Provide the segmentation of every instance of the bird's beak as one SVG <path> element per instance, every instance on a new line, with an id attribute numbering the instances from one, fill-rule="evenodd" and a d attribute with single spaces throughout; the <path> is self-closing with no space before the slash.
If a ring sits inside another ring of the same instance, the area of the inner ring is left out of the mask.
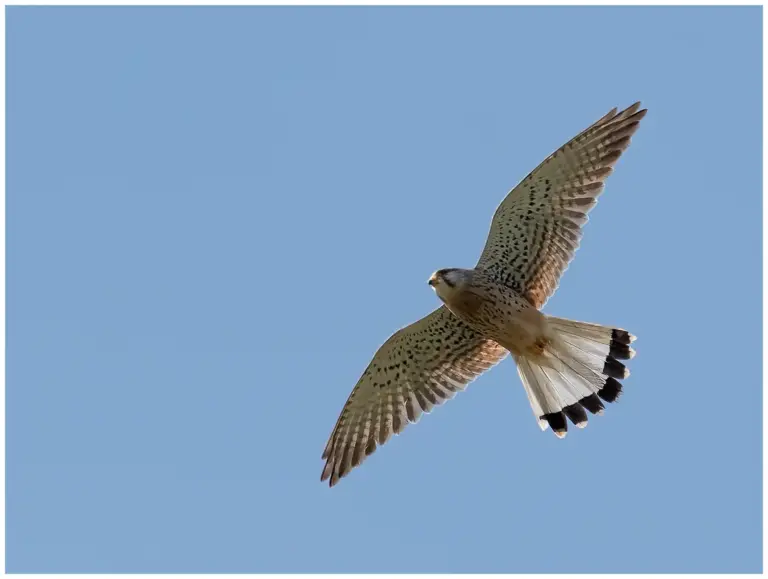
<path id="1" fill-rule="evenodd" d="M 428 283 L 429 285 L 434 287 L 437 283 L 437 276 L 438 275 L 434 274 L 429 278 Z"/>

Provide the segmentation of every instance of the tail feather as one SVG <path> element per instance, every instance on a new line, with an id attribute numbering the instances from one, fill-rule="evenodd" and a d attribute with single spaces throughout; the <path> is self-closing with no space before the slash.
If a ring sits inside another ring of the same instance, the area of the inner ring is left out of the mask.
<path id="1" fill-rule="evenodd" d="M 547 348 L 543 357 L 536 360 L 523 356 L 517 356 L 518 369 L 534 413 L 542 429 L 550 427 L 560 439 L 567 434 L 567 420 L 581 428 L 587 425 L 587 411 L 592 414 L 602 414 L 604 407 L 603 401 L 609 403 L 615 402 L 623 392 L 620 380 L 629 376 L 629 372 L 621 360 L 629 360 L 636 354 L 630 346 L 636 337 L 621 329 L 548 316 L 549 327 L 554 331 L 554 338 Z"/>
<path id="2" fill-rule="evenodd" d="M 604 412 L 604 406 L 601 401 L 597 394 L 591 394 L 591 395 L 580 400 L 579 403 L 591 413 L 598 415 L 602 415 Z"/>
<path id="3" fill-rule="evenodd" d="M 574 425 L 580 428 L 587 427 L 588 419 L 585 409 L 581 404 L 577 403 L 563 408 L 563 412 Z"/>

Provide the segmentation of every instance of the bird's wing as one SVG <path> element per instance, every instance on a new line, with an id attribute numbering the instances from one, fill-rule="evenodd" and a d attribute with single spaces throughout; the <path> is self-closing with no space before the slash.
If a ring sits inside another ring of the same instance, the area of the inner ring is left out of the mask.
<path id="1" fill-rule="evenodd" d="M 587 214 L 596 203 L 613 166 L 630 143 L 631 138 L 645 114 L 638 102 L 618 114 L 614 109 L 552 154 L 511 191 L 496 210 L 485 247 L 476 268 L 485 270 L 500 282 L 514 288 L 528 299 L 535 307 L 540 308 L 558 287 L 559 280 L 578 248 L 582 233 L 581 229 L 588 219 Z"/>
<path id="2" fill-rule="evenodd" d="M 450 312 L 444 305 L 429 315 L 397 332 L 380 348 L 354 388 L 344 407 L 322 455 L 326 461 L 320 480 L 330 479 L 331 487 L 394 434 L 399 434 L 409 422 L 416 422 L 421 414 L 451 398 L 479 375 L 500 361 L 506 354 L 506 350 L 493 341 L 482 337 Z"/>

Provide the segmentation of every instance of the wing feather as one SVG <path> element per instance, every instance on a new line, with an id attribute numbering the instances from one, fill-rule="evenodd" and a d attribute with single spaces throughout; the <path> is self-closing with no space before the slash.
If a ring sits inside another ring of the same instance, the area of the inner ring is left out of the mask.
<path id="1" fill-rule="evenodd" d="M 394 434 L 399 434 L 410 423 L 416 422 L 423 412 L 428 412 L 452 397 L 480 374 L 499 362 L 507 354 L 506 350 L 491 340 L 485 339 L 453 315 L 446 307 L 442 306 L 427 316 L 395 333 L 377 352 L 350 395 L 332 432 L 322 456 L 326 461 L 320 480 L 330 479 L 331 487 L 335 484 Z"/>
<path id="2" fill-rule="evenodd" d="M 641 103 L 636 103 L 619 113 L 614 109 L 548 157 L 506 196 L 495 213 L 488 239 L 477 266 L 524 295 L 535 307 L 540 308 L 558 287 L 559 281 L 579 246 L 583 227 L 588 220 L 588 213 L 597 204 L 597 198 L 603 191 L 605 179 L 612 173 L 613 167 L 629 144 L 647 110 L 639 110 Z"/>

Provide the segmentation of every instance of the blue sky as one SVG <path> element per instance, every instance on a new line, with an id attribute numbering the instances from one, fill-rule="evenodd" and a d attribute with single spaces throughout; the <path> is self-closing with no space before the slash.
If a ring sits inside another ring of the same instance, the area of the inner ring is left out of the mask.
<path id="1" fill-rule="evenodd" d="M 333 8 L 11 8 L 7 11 L 7 565 L 10 572 L 570 572 L 758 572 L 761 568 L 761 8 Z M 472 267 L 481 251 L 494 209 L 509 189 L 553 150 L 614 106 L 627 106 L 639 98 L 650 111 L 588 223 L 581 248 L 546 313 L 625 327 L 640 337 L 622 400 L 563 441 L 538 429 L 512 361 L 506 361 L 384 447 L 332 490 L 319 482 L 321 451 L 348 394 L 378 346 L 393 332 L 439 305 L 426 279 L 438 267 Z"/>

